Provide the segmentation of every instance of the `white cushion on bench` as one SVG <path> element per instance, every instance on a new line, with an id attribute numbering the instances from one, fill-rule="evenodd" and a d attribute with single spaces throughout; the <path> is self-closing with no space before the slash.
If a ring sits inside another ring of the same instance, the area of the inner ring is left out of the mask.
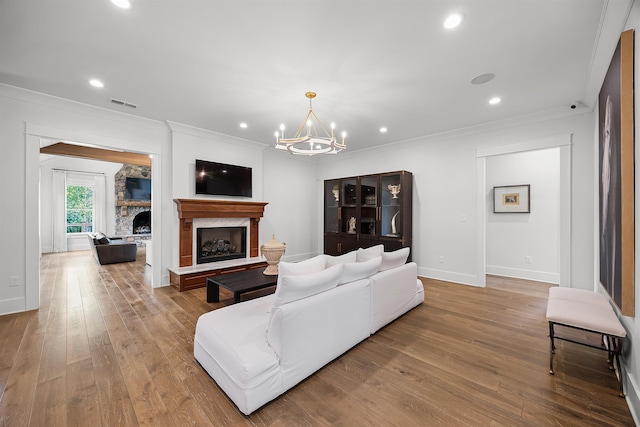
<path id="1" fill-rule="evenodd" d="M 556 323 L 580 328 L 599 333 L 622 337 L 626 336 L 626 332 L 605 296 L 595 292 L 571 288 L 551 287 L 549 293 L 546 317 L 548 321 Z"/>

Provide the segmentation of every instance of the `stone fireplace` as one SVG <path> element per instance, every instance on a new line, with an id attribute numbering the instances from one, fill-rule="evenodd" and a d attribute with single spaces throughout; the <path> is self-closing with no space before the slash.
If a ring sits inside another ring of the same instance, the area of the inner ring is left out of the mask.
<path id="1" fill-rule="evenodd" d="M 147 166 L 124 164 L 122 168 L 114 175 L 115 197 L 115 235 L 128 237 L 135 236 L 136 239 L 151 235 L 151 201 L 129 200 L 126 199 L 126 178 L 147 178 L 151 179 L 151 168 Z"/>

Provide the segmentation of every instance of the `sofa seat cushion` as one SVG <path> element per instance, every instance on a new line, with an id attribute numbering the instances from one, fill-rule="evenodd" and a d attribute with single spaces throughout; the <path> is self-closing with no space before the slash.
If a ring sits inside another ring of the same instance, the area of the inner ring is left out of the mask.
<path id="1" fill-rule="evenodd" d="M 270 315 L 273 295 L 270 295 L 230 306 L 204 314 L 199 319 L 196 326 L 195 339 L 207 353 L 224 371 L 238 388 L 247 390 L 256 387 L 263 383 L 272 381 L 280 375 L 279 370 L 278 359 L 267 343 L 265 332 Z"/>

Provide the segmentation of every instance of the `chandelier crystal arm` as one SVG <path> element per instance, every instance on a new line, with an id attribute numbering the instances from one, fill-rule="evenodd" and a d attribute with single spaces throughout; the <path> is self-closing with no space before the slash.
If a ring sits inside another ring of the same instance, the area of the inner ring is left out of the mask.
<path id="1" fill-rule="evenodd" d="M 347 133 L 342 132 L 342 143 L 337 142 L 334 133 L 335 126 L 332 122 L 330 133 L 325 127 L 313 111 L 312 106 L 312 100 L 317 95 L 313 92 L 308 92 L 304 95 L 309 99 L 309 110 L 297 131 L 292 138 L 284 138 L 284 125 L 280 125 L 282 134 L 276 131 L 276 144 L 275 148 L 288 150 L 292 154 L 306 155 L 325 154 L 323 153 L 334 154 L 346 148 L 345 138 Z M 302 135 L 306 125 L 307 130 L 306 135 Z M 325 134 L 321 136 L 318 127 Z"/>

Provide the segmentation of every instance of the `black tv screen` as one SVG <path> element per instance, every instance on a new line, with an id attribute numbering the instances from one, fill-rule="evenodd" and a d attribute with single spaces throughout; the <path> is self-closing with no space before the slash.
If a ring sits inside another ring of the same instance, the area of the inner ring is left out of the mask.
<path id="1" fill-rule="evenodd" d="M 127 177 L 125 184 L 125 199 L 129 200 L 146 201 L 151 201 L 151 179 L 143 178 L 133 178 Z"/>
<path id="2" fill-rule="evenodd" d="M 195 168 L 196 172 L 196 194 L 235 196 L 252 197 L 252 169 L 249 167 L 238 166 L 201 160 L 196 160 Z"/>

